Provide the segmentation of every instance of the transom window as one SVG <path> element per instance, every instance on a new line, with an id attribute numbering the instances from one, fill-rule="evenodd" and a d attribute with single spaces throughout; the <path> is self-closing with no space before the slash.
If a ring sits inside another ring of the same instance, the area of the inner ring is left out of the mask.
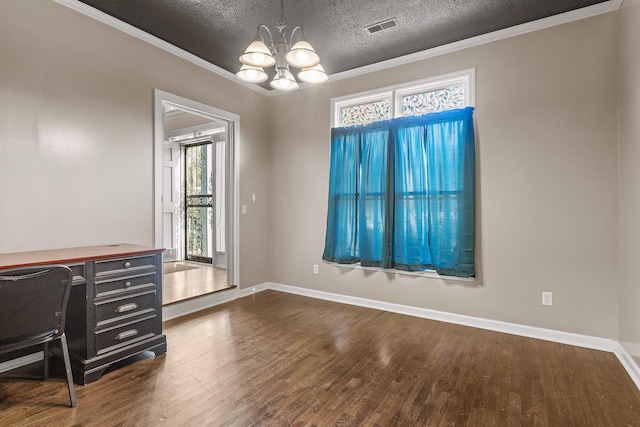
<path id="1" fill-rule="evenodd" d="M 474 105 L 474 92 L 475 68 L 457 72 L 383 89 L 337 98 L 332 101 L 333 114 L 332 119 L 332 127 L 337 127 L 363 124 L 405 116 L 421 115 L 426 113 L 461 108 Z"/>

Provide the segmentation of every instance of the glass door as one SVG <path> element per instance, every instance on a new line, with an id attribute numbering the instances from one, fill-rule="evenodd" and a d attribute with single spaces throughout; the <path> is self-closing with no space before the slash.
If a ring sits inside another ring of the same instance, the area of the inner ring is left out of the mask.
<path id="1" fill-rule="evenodd" d="M 185 231 L 185 259 L 200 262 L 212 264 L 213 262 L 215 240 L 213 222 L 214 205 L 213 184 L 212 180 L 213 176 L 214 155 L 211 141 L 203 143 L 185 146 Z"/>

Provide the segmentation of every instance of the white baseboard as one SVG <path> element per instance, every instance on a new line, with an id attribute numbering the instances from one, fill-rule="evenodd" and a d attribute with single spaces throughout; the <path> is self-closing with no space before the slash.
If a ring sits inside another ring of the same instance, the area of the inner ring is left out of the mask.
<path id="1" fill-rule="evenodd" d="M 289 293 L 336 302 L 381 310 L 450 323 L 538 339 L 582 347 L 604 351 L 614 352 L 617 342 L 614 340 L 571 333 L 492 320 L 409 306 L 356 297 L 330 293 L 274 283 L 268 283 L 266 288 Z"/>
<path id="2" fill-rule="evenodd" d="M 636 385 L 640 390 L 640 368 L 632 356 L 625 347 L 631 347 L 637 349 L 638 345 L 633 345 L 626 343 L 621 343 L 617 342 L 616 348 L 614 352 L 617 357 Z"/>
<path id="3" fill-rule="evenodd" d="M 236 288 L 214 293 L 164 306 L 162 310 L 163 316 L 163 321 L 169 320 L 199 311 L 211 307 L 253 294 L 267 289 L 267 284 L 260 284 L 247 289 L 240 290 Z"/>
<path id="4" fill-rule="evenodd" d="M 248 296 L 271 288 L 268 286 L 271 284 L 267 283 L 262 283 L 264 284 L 257 285 L 250 288 L 245 289 L 241 290 L 237 293 L 239 298 Z"/>
<path id="5" fill-rule="evenodd" d="M 640 363 L 640 344 L 630 343 L 632 342 L 619 341 L 620 344 L 630 356 L 636 360 L 636 363 Z"/>
<path id="6" fill-rule="evenodd" d="M 205 295 L 200 297 L 187 300 L 163 306 L 162 311 L 162 317 L 163 321 L 169 320 L 189 314 L 211 307 L 224 303 L 232 301 L 238 298 L 239 292 L 237 288 L 234 288 L 223 291 Z"/>

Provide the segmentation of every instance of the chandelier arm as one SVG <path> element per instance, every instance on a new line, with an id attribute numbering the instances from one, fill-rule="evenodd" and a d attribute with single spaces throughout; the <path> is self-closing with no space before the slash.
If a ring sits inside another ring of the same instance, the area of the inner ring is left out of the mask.
<path id="1" fill-rule="evenodd" d="M 281 18 L 276 24 L 278 31 L 278 37 L 276 42 L 271 31 L 265 24 L 260 24 L 257 29 L 256 36 L 245 52 L 240 58 L 240 62 L 243 64 L 240 70 L 236 75 L 241 80 L 253 83 L 260 83 L 269 78 L 262 68 L 275 65 L 276 75 L 269 85 L 275 89 L 286 91 L 294 90 L 299 87 L 297 81 L 290 71 L 290 66 L 302 69 L 299 74 L 301 80 L 310 83 L 321 83 L 327 81 L 327 76 L 319 62 L 320 58 L 305 37 L 302 26 L 296 26 L 291 33 L 288 44 L 286 37 L 285 30 L 287 26 L 284 11 L 284 0 L 280 0 L 281 8 Z M 269 46 L 260 32 L 261 28 L 265 30 L 268 35 Z M 298 31 L 298 40 L 294 42 Z"/>
<path id="2" fill-rule="evenodd" d="M 263 24 L 260 24 L 257 31 L 257 35 L 260 36 L 259 31 L 260 33 L 260 29 L 262 29 L 266 30 L 267 34 L 269 35 L 269 39 L 270 43 L 268 46 L 271 51 L 272 54 L 275 54 L 275 45 L 273 37 L 271 32 L 267 26 Z"/>
<path id="3" fill-rule="evenodd" d="M 289 42 L 289 46 L 293 46 L 294 42 L 293 44 L 294 35 L 296 32 L 296 30 L 300 30 L 301 34 L 302 32 L 301 38 L 304 38 L 304 32 L 302 27 L 300 26 L 296 26 L 291 33 L 290 41 Z"/>

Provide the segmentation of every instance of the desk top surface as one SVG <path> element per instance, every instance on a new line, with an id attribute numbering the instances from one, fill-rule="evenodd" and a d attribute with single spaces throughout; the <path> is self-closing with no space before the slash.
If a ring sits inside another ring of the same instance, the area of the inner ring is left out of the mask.
<path id="1" fill-rule="evenodd" d="M 161 252 L 165 249 L 145 246 L 122 243 L 118 244 L 95 246 L 35 251 L 11 253 L 0 254 L 0 269 L 47 264 L 72 264 L 97 259 L 120 258 L 118 257 L 141 255 Z"/>

